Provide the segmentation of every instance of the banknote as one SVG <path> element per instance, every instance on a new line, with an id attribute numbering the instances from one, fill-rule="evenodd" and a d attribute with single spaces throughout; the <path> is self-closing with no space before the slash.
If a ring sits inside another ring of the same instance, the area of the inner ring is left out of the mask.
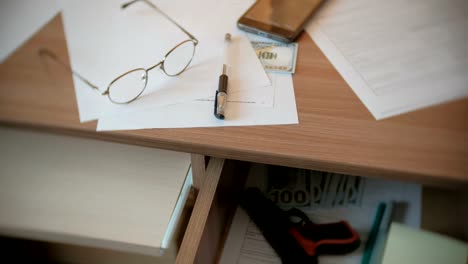
<path id="1" fill-rule="evenodd" d="M 276 166 L 268 166 L 266 175 L 265 192 L 268 197 L 279 206 L 285 209 L 293 207 L 327 208 L 360 206 L 365 186 L 365 178 L 347 175 L 325 172 Z"/>
<path id="2" fill-rule="evenodd" d="M 361 206 L 365 185 L 365 178 L 361 177 L 327 172 L 311 171 L 310 187 L 311 191 L 310 200 L 310 206 L 314 208 L 328 208 Z"/>
<path id="3" fill-rule="evenodd" d="M 264 42 L 251 41 L 253 47 L 259 59 L 267 72 L 288 73 L 294 73 L 296 64 L 298 45 L 297 43 Z"/>
<path id="4" fill-rule="evenodd" d="M 310 175 L 308 170 L 288 168 L 287 167 L 275 166 L 272 165 L 267 167 L 266 178 L 266 195 L 279 206 L 286 209 L 293 207 L 310 207 L 312 199 L 311 194 Z"/>

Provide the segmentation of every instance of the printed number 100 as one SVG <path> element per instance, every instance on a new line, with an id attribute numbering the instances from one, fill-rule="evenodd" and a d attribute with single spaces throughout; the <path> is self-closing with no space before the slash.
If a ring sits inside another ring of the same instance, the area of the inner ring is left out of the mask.
<path id="1" fill-rule="evenodd" d="M 270 198 L 272 201 L 278 204 L 289 205 L 304 205 L 308 204 L 309 200 L 309 193 L 306 191 L 301 189 L 291 190 L 282 190 L 274 189 L 269 192 Z"/>

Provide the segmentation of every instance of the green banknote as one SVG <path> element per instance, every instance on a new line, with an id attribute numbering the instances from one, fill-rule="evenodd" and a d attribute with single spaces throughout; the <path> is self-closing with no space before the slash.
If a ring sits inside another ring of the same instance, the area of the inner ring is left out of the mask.
<path id="1" fill-rule="evenodd" d="M 286 73 L 294 73 L 296 64 L 298 45 L 297 43 L 264 42 L 251 41 L 253 47 L 256 53 L 264 68 L 267 72 Z"/>

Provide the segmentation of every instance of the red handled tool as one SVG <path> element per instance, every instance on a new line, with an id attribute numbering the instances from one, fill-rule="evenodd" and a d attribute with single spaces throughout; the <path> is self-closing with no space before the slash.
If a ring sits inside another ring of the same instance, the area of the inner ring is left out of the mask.
<path id="1" fill-rule="evenodd" d="M 283 211 L 270 200 L 265 197 L 258 188 L 249 188 L 241 195 L 240 204 L 246 211 L 253 221 L 262 232 L 265 238 L 270 244 L 285 264 L 291 263 L 296 264 L 306 263 L 311 264 L 318 263 L 318 255 L 327 254 L 345 254 L 353 251 L 360 246 L 360 241 L 358 233 L 345 221 L 327 224 L 314 224 L 301 210 L 294 208 L 288 211 Z M 299 221 L 294 221 L 294 219 L 299 219 Z"/>
<path id="2" fill-rule="evenodd" d="M 345 221 L 340 221 L 335 223 L 317 224 L 313 223 L 303 212 L 296 208 L 294 208 L 286 212 L 290 219 L 296 217 L 300 218 L 300 221 L 291 225 L 288 230 L 289 232 L 306 252 L 309 256 L 324 255 L 332 255 L 345 254 L 353 251 L 359 247 L 360 243 L 359 234 Z"/>

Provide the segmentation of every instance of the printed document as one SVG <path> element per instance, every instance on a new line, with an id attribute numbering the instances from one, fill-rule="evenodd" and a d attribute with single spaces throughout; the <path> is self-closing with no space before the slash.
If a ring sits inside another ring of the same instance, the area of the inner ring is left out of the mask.
<path id="1" fill-rule="evenodd" d="M 379 0 L 357 0 L 349 1 L 327 0 L 321 9 L 306 26 L 306 30 L 337 70 L 377 120 L 452 100 L 468 97 L 468 0 L 416 0 L 412 1 L 400 0 L 391 1 Z"/>

